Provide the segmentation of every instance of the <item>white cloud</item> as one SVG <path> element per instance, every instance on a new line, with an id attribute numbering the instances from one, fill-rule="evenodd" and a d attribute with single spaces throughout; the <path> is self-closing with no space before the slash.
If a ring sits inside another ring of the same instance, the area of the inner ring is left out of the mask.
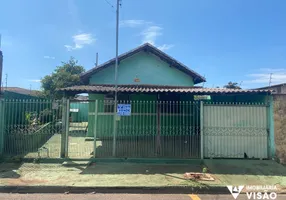
<path id="1" fill-rule="evenodd" d="M 149 26 L 142 31 L 140 35 L 142 36 L 142 44 L 145 43 L 149 43 L 157 47 L 158 48 L 163 51 L 169 49 L 175 46 L 173 44 L 169 44 L 157 45 L 156 42 L 157 38 L 163 34 L 162 32 L 163 28 L 159 26 L 151 25 L 153 26 Z"/>
<path id="2" fill-rule="evenodd" d="M 84 46 L 89 45 L 95 42 L 97 40 L 91 35 L 93 34 L 87 33 L 81 33 L 83 34 L 79 34 L 72 36 L 73 41 L 73 45 L 64 45 L 65 48 L 69 51 L 70 51 L 83 48 Z"/>
<path id="3" fill-rule="evenodd" d="M 162 44 L 164 45 L 158 46 L 156 47 L 162 51 L 167 50 L 175 46 L 172 44 Z"/>
<path id="4" fill-rule="evenodd" d="M 32 82 L 37 82 L 38 83 L 42 81 L 39 79 L 32 79 L 27 81 Z"/>
<path id="5" fill-rule="evenodd" d="M 141 28 L 142 30 L 140 34 L 141 38 L 141 42 L 142 44 L 147 43 L 149 43 L 155 46 L 161 50 L 163 51 L 171 48 L 175 46 L 173 44 L 169 44 L 157 45 L 156 42 L 157 38 L 162 35 L 163 28 L 160 26 L 154 24 L 153 22 L 142 20 L 128 19 L 130 20 L 122 20 L 119 25 L 120 27 L 137 28 Z M 73 48 L 69 46 L 65 48 Z"/>
<path id="6" fill-rule="evenodd" d="M 152 22 L 150 22 L 143 20 L 121 20 L 119 24 L 120 27 L 126 27 L 133 28 L 138 27 L 143 25 L 152 24 Z"/>
<path id="7" fill-rule="evenodd" d="M 246 76 L 250 78 L 250 80 L 243 81 L 245 82 L 243 83 L 254 84 L 269 84 L 270 80 L 270 75 L 271 77 L 271 84 L 277 84 L 286 82 L 286 69 L 282 69 L 276 68 L 278 69 L 272 68 L 263 68 L 259 69 L 258 73 L 249 74 Z"/>
<path id="8" fill-rule="evenodd" d="M 153 45 L 155 45 L 155 40 L 156 42 L 157 37 L 162 35 L 162 28 L 158 26 L 150 26 L 148 27 L 141 32 L 142 37 L 143 35 L 142 42 L 143 43 L 147 43 L 147 42 Z"/>
<path id="9" fill-rule="evenodd" d="M 286 69 L 280 68 L 261 68 L 258 70 L 264 72 L 268 72 L 272 73 L 277 72 L 286 71 Z"/>
<path id="10" fill-rule="evenodd" d="M 55 59 L 55 57 L 51 56 L 44 56 L 45 59 Z"/>

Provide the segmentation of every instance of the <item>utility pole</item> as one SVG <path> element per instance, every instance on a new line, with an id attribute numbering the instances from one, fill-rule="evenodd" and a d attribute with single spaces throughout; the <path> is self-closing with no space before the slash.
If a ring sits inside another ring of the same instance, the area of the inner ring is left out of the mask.
<path id="1" fill-rule="evenodd" d="M 95 65 L 97 68 L 98 64 L 98 53 L 96 53 L 96 61 Z"/>
<path id="2" fill-rule="evenodd" d="M 1 88 L 2 81 L 2 77 L 3 63 L 3 55 L 1 49 L 0 50 L 0 97 L 2 93 L 2 86 Z"/>
<path id="3" fill-rule="evenodd" d="M 7 90 L 8 84 L 7 86 L 8 78 L 8 74 L 6 72 L 5 77 L 5 86 Z"/>
<path id="4" fill-rule="evenodd" d="M 2 82 L 2 78 L 3 64 L 3 54 L 1 50 L 1 33 L 0 36 L 0 97 L 2 93 L 2 84 L 1 86 Z"/>
<path id="5" fill-rule="evenodd" d="M 270 73 L 269 84 L 269 88 L 271 86 L 272 78 L 272 74 L 274 73 Z"/>
<path id="6" fill-rule="evenodd" d="M 120 0 L 117 0 L 116 13 L 116 49 L 115 66 L 115 72 L 114 83 L 115 87 L 114 100 L 114 116 L 113 133 L 113 150 L 112 154 L 114 158 L 116 155 L 116 144 L 117 126 L 117 92 L 118 72 L 118 44 L 119 26 L 119 10 Z"/>

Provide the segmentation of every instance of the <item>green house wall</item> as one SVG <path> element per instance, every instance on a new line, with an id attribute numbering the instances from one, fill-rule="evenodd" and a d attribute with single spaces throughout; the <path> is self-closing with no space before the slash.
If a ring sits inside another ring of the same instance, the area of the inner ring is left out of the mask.
<path id="1" fill-rule="evenodd" d="M 157 106 L 156 101 L 166 101 L 169 95 L 163 94 L 159 95 L 161 99 L 157 100 L 159 94 L 140 94 L 129 94 L 129 101 L 133 102 L 131 107 L 132 113 L 146 113 L 143 115 L 121 116 L 118 122 L 118 133 L 133 135 L 140 134 L 135 132 L 128 132 L 124 131 L 127 127 L 132 126 L 138 129 L 149 127 L 156 127 L 157 123 Z M 171 123 L 174 128 L 179 127 L 183 124 L 190 123 L 194 126 L 199 126 L 200 119 L 199 118 L 199 107 L 200 101 L 194 101 L 194 96 L 190 94 L 181 94 L 177 100 L 171 99 L 171 94 L 168 101 L 172 101 L 177 105 L 181 106 L 181 112 L 188 113 L 193 113 L 193 116 L 168 116 L 161 113 L 160 122 L 161 127 L 168 127 Z M 230 103 L 247 102 L 251 103 L 252 102 L 263 103 L 267 102 L 268 96 L 264 95 L 224 95 L 226 96 L 218 95 L 211 95 L 211 100 L 206 100 L 206 102 L 226 102 Z M 112 137 L 113 127 L 113 117 L 112 113 L 104 115 L 98 115 L 97 120 L 97 137 Z M 88 119 L 89 125 L 88 132 L 88 136 L 91 137 L 93 136 L 94 124 L 94 115 L 92 114 L 95 110 L 95 101 L 90 101 L 89 106 L 89 113 Z M 103 102 L 104 98 L 104 94 L 90 94 L 89 97 L 90 100 L 98 100 L 98 113 L 104 113 L 104 106 Z M 163 103 L 161 105 L 162 109 L 166 112 L 171 112 L 172 108 Z M 167 130 L 162 132 L 162 134 L 169 134 Z M 123 99 L 120 103 L 126 103 Z M 174 102 L 182 102 L 178 105 Z M 195 102 L 195 104 L 190 104 L 191 102 Z M 154 129 L 152 134 L 156 133 Z M 119 102 L 121 99 L 119 94 L 119 96 Z M 146 134 L 149 134 L 147 130 Z M 164 99 L 162 99 L 164 95 Z"/>
<path id="2" fill-rule="evenodd" d="M 75 102 L 77 103 L 71 102 L 70 105 L 70 109 L 78 109 L 78 112 L 70 112 L 72 122 L 86 122 L 88 121 L 88 117 L 89 103 L 87 102 Z"/>
<path id="3" fill-rule="evenodd" d="M 158 57 L 150 53 L 144 52 L 140 52 L 128 58 L 127 58 L 120 62 L 118 69 L 118 84 L 144 84 L 159 85 L 182 86 L 194 86 L 193 78 L 179 70 L 171 66 L 167 63 L 163 61 Z M 114 84 L 114 65 L 102 70 L 92 75 L 89 81 L 90 84 Z M 136 78 L 140 82 L 134 82 Z"/>

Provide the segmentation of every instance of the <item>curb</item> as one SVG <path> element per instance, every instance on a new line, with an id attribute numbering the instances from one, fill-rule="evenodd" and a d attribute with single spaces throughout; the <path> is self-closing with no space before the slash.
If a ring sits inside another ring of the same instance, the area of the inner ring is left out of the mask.
<path id="1" fill-rule="evenodd" d="M 189 187 L 185 186 L 177 187 L 85 187 L 63 186 L 0 186 L 0 193 L 73 193 L 77 194 L 90 193 L 113 193 L 146 194 L 189 194 L 193 193 L 200 194 L 229 194 L 228 188 L 219 186 L 217 187 Z"/>

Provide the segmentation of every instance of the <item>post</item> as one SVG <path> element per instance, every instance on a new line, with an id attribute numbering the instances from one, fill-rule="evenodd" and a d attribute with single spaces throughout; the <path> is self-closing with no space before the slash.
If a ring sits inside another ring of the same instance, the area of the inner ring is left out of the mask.
<path id="1" fill-rule="evenodd" d="M 66 101 L 66 122 L 65 126 L 66 124 L 65 133 L 65 158 L 68 158 L 68 146 L 69 140 L 68 142 L 69 132 L 69 119 L 70 105 L 70 101 L 68 98 Z"/>
<path id="2" fill-rule="evenodd" d="M 203 105 L 203 101 L 200 101 L 200 142 L 201 146 L 200 144 L 201 154 L 201 159 L 205 158 L 204 157 L 204 139 L 203 135 L 205 134 L 203 134 L 204 126 L 203 128 L 204 122 Z"/>
<path id="3" fill-rule="evenodd" d="M 117 80 L 118 82 L 117 78 L 118 60 L 118 39 L 119 17 L 119 1 L 121 0 L 117 0 L 116 18 L 116 49 L 115 66 L 115 77 L 114 81 L 115 87 L 114 104 L 114 114 L 113 131 L 113 150 L 112 154 L 114 158 L 116 155 L 116 144 L 117 120 Z"/>
<path id="4" fill-rule="evenodd" d="M 65 138 L 66 130 L 66 116 L 67 102 L 65 96 L 62 100 L 62 123 L 61 138 L 61 148 L 60 157 L 63 158 L 65 157 L 65 144 L 66 144 L 65 140 L 66 136 Z"/>
<path id="5" fill-rule="evenodd" d="M 268 137 L 269 145 L 269 158 L 274 158 L 275 156 L 276 149 L 275 147 L 274 124 L 274 115 L 273 100 L 273 96 L 271 96 L 273 95 L 269 96 L 269 105 L 268 109 L 269 109 L 268 113 L 269 125 L 269 132 L 268 136 L 269 138 Z"/>
<path id="6" fill-rule="evenodd" d="M 4 99 L 1 99 L 0 97 L 0 156 L 3 155 L 4 151 L 4 141 L 5 137 L 4 139 L 5 130 L 4 132 L 5 128 L 5 119 L 4 121 L 5 114 L 4 107 L 5 109 L 4 105 L 5 105 Z"/>
<path id="7" fill-rule="evenodd" d="M 158 93 L 157 101 L 156 112 L 157 112 L 156 116 L 157 120 L 156 118 L 157 126 L 156 142 L 156 154 L 159 155 L 162 153 L 161 150 L 161 101 L 159 101 L 160 97 L 159 99 L 159 95 Z"/>
<path id="8" fill-rule="evenodd" d="M 94 124 L 93 128 L 94 130 L 93 129 L 94 137 L 94 147 L 93 158 L 97 157 L 96 156 L 96 145 L 97 129 L 97 123 L 98 107 L 98 100 L 95 101 L 95 105 Z"/>
<path id="9" fill-rule="evenodd" d="M 0 48 L 0 98 L 2 94 L 2 77 L 3 63 L 3 54 L 1 50 Z M 1 43 L 1 39 L 0 37 L 0 41 Z"/>
<path id="10" fill-rule="evenodd" d="M 98 53 L 96 53 L 96 68 L 98 65 Z"/>

